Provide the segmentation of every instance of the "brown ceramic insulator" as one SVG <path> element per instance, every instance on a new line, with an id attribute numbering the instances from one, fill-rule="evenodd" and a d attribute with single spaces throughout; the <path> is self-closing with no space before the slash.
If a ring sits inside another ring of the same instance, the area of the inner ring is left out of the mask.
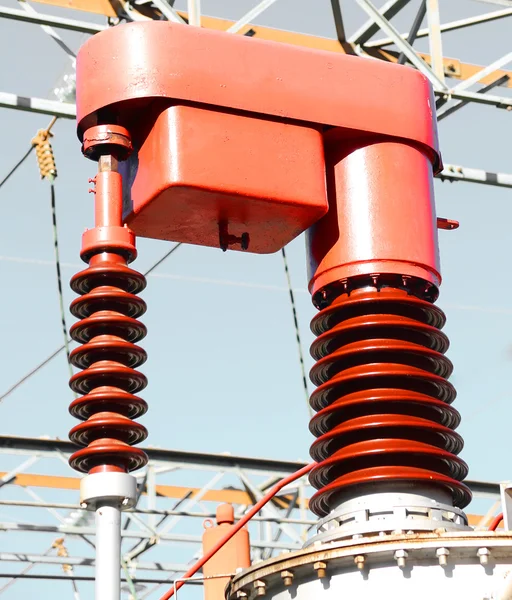
<path id="1" fill-rule="evenodd" d="M 343 501 L 360 494 L 411 489 L 417 486 L 450 493 L 454 505 L 463 508 L 472 498 L 468 488 L 461 482 L 467 474 L 467 466 L 457 455 L 463 447 L 463 440 L 454 430 L 460 422 L 459 414 L 451 405 L 457 393 L 447 379 L 452 371 L 452 364 L 444 355 L 448 347 L 448 339 L 440 330 L 446 321 L 443 312 L 429 301 L 412 294 L 397 283 L 397 287 L 366 287 L 345 293 L 341 287 L 312 321 L 312 331 L 319 337 L 312 343 L 311 354 L 317 361 L 310 374 L 312 382 L 318 386 L 311 396 L 310 404 L 317 412 L 310 422 L 310 430 L 317 438 L 311 449 L 311 456 L 318 463 L 310 476 L 311 483 L 318 491 L 311 500 L 311 508 L 318 516 L 325 516 Z"/>
<path id="2" fill-rule="evenodd" d="M 70 431 L 70 440 L 84 448 L 74 453 L 70 460 L 71 466 L 81 472 L 94 472 L 105 468 L 130 472 L 147 464 L 147 454 L 134 446 L 147 438 L 147 429 L 133 420 L 147 412 L 147 403 L 136 395 L 147 386 L 147 379 L 136 369 L 146 361 L 146 352 L 136 343 L 146 335 L 146 327 L 137 319 L 147 310 L 144 301 L 136 295 L 145 288 L 145 277 L 128 266 L 125 251 L 113 242 L 107 251 L 90 256 L 91 266 L 72 277 L 71 288 L 80 295 L 71 304 L 71 313 L 80 320 L 71 327 L 70 336 L 81 345 L 73 350 L 70 357 L 73 365 L 81 370 L 70 379 L 70 387 L 81 396 L 70 405 L 70 413 L 82 421 Z"/>

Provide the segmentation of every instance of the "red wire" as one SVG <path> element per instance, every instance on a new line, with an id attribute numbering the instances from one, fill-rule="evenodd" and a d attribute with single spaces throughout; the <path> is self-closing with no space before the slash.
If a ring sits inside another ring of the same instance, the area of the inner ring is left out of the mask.
<path id="1" fill-rule="evenodd" d="M 495 531 L 503 519 L 503 513 L 500 513 L 492 520 L 488 528 L 489 531 Z"/>
<path id="2" fill-rule="evenodd" d="M 311 471 L 315 465 L 315 462 L 286 477 L 273 486 L 267 494 L 257 502 L 247 514 L 242 517 L 218 543 L 214 546 L 197 562 L 184 574 L 181 580 L 160 598 L 160 600 L 169 600 L 186 582 L 185 580 L 191 577 L 209 560 L 239 531 L 243 528 L 246 523 L 262 509 L 283 487 L 305 475 Z"/>

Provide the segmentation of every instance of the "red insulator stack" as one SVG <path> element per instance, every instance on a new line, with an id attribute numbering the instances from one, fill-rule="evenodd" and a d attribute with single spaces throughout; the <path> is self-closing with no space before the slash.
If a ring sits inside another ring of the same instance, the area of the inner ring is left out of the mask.
<path id="1" fill-rule="evenodd" d="M 310 349 L 317 362 L 311 372 L 311 380 L 319 386 L 311 396 L 311 405 L 317 412 L 310 424 L 310 430 L 318 438 L 311 447 L 311 456 L 319 463 L 310 476 L 312 484 L 319 490 L 311 502 L 311 508 L 318 515 L 325 516 L 345 497 L 354 496 L 354 489 L 360 495 L 385 487 L 389 491 L 417 486 L 440 488 L 449 492 L 455 506 L 464 507 L 469 501 L 468 488 L 459 482 L 467 475 L 467 466 L 456 456 L 464 446 L 461 438 L 454 430 L 461 420 L 458 412 L 450 406 L 456 395 L 455 389 L 447 380 L 452 371 L 452 364 L 444 355 L 448 347 L 448 339 L 440 330 L 446 321 L 443 312 L 428 301 L 416 295 L 397 281 L 394 287 L 365 287 L 340 294 L 313 319 L 312 328 L 318 337 Z M 425 282 L 413 281 L 419 291 Z"/>
<path id="2" fill-rule="evenodd" d="M 436 223 L 432 191 L 432 167 L 427 156 L 411 145 L 383 140 L 364 140 L 341 152 L 332 146 L 327 150 L 330 212 L 308 233 L 313 301 L 321 311 L 312 321 L 312 330 L 318 336 L 310 351 L 316 362 L 310 377 L 318 387 L 311 396 L 311 405 L 317 412 L 310 423 L 310 430 L 317 438 L 311 449 L 311 457 L 318 462 L 309 479 L 318 490 L 311 502 L 311 508 L 318 516 L 325 516 L 345 501 L 372 493 L 431 491 L 432 496 L 450 497 L 453 505 L 462 508 L 468 504 L 472 494 L 462 482 L 467 473 L 467 465 L 456 456 L 462 449 L 463 439 L 454 431 L 461 418 L 451 405 L 457 393 L 448 380 L 453 365 L 444 355 L 450 343 L 441 330 L 446 320 L 443 312 L 434 305 L 440 284 Z"/>
<path id="3" fill-rule="evenodd" d="M 70 334 L 73 339 L 82 344 L 71 352 L 71 364 L 82 370 L 71 378 L 70 387 L 81 396 L 70 405 L 70 414 L 83 421 L 70 431 L 70 440 L 83 447 L 70 457 L 70 465 L 78 471 L 89 473 L 104 471 L 130 472 L 147 464 L 147 454 L 133 446 L 147 438 L 146 427 L 132 420 L 146 413 L 147 403 L 136 395 L 147 386 L 147 379 L 137 369 L 146 359 L 146 352 L 136 343 L 146 335 L 146 328 L 138 319 L 146 310 L 145 302 L 137 296 L 146 286 L 145 277 L 127 265 L 136 258 L 135 238 L 133 233 L 122 225 L 122 181 L 117 169 L 117 160 L 126 158 L 131 148 L 128 132 L 123 128 L 116 126 L 99 126 L 90 129 L 85 136 L 84 154 L 99 161 L 99 171 L 95 180 L 95 228 L 84 232 L 81 258 L 90 265 L 71 279 L 71 288 L 80 296 L 71 303 L 71 313 L 80 320 L 71 327 Z"/>

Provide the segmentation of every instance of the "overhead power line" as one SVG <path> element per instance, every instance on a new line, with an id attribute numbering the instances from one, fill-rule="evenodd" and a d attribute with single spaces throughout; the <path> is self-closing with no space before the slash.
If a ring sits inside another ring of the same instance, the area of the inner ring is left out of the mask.
<path id="1" fill-rule="evenodd" d="M 306 371 L 299 326 L 293 289 L 288 264 L 285 248 L 282 248 L 282 254 L 285 273 L 287 281 L 290 300 L 297 344 L 302 378 L 302 382 L 305 395 L 306 403 L 308 410 L 309 416 L 312 417 L 313 413 L 309 400 L 309 394 Z"/>
<path id="2" fill-rule="evenodd" d="M 66 319 L 66 313 L 64 305 L 64 298 L 62 282 L 61 268 L 59 247 L 57 221 L 56 206 L 55 185 L 52 180 L 50 187 L 51 197 L 52 223 L 53 227 L 54 250 L 58 292 L 59 298 L 59 305 L 64 343 L 64 347 L 66 354 L 70 374 L 70 378 L 73 374 L 73 370 L 70 360 L 70 352 L 68 334 L 68 329 Z"/>
<path id="3" fill-rule="evenodd" d="M 25 161 L 30 155 L 34 149 L 34 145 L 31 145 L 29 149 L 27 151 L 22 157 L 0 182 L 0 188 L 4 185 Z"/>

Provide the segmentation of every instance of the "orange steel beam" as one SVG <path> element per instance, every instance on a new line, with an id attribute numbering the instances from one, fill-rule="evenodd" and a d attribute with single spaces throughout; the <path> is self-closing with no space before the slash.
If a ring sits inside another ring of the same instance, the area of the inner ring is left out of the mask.
<path id="1" fill-rule="evenodd" d="M 240 29 L 238 35 L 250 35 L 262 39 L 339 53 L 355 54 L 354 45 L 347 42 L 341 43 L 337 40 L 248 24 Z M 32 0 L 36 2 L 66 8 L 90 12 L 112 17 L 117 15 L 115 7 L 119 4 L 117 0 Z M 443 58 L 445 76 L 464 81 L 482 69 L 482 66 L 470 63 L 465 63 L 455 58 Z M 201 25 L 207 28 L 224 31 L 232 25 L 233 21 L 213 17 L 201 16 Z M 512 71 L 498 70 L 480 81 L 484 86 L 506 75 L 509 80 L 502 86 L 512 88 Z M 366 51 L 373 56 L 391 62 L 397 62 L 399 53 L 377 48 L 370 48 Z M 429 54 L 419 53 L 417 54 L 431 65 L 431 58 Z M 183 18 L 187 19 L 187 12 L 177 11 Z"/>
<path id="2" fill-rule="evenodd" d="M 468 79 L 481 70 L 483 66 L 468 63 L 464 63 L 457 59 L 451 58 L 443 58 L 444 71 L 445 76 L 460 80 L 464 80 Z M 509 79 L 502 87 L 512 88 L 512 71 L 500 69 L 488 75 L 480 80 L 481 85 L 487 85 L 505 76 Z M 374 48 L 370 48 L 366 50 L 370 56 L 394 63 L 398 62 L 399 52 Z M 431 58 L 429 54 L 421 53 L 417 53 L 427 64 L 431 65 Z"/>
<path id="3" fill-rule="evenodd" d="M 71 9 L 103 15 L 109 17 L 117 17 L 117 12 L 113 6 L 117 3 L 109 0 L 33 0 L 31 1 L 43 4 L 56 6 L 62 8 Z"/>
<path id="4" fill-rule="evenodd" d="M 13 480 L 9 481 L 8 485 L 15 485 L 23 487 L 40 487 L 65 490 L 78 490 L 80 486 L 80 478 L 34 474 L 18 474 Z M 229 489 L 209 490 L 202 496 L 203 500 L 219 503 L 227 503 L 246 506 L 253 506 L 253 500 L 249 494 L 243 490 Z M 181 499 L 188 495 L 192 498 L 200 492 L 200 488 L 165 485 L 156 485 L 156 495 L 174 499 Z M 468 518 L 470 526 L 483 526 L 484 515 L 468 514 Z M 277 504 L 282 508 L 287 507 L 292 499 L 291 495 L 276 498 Z M 8 473 L 0 471 L 0 479 Z M 304 508 L 308 507 L 309 502 L 305 499 Z M 300 507 L 299 500 L 295 506 Z"/>
<path id="5" fill-rule="evenodd" d="M 18 474 L 16 477 L 9 481 L 9 485 L 15 485 L 23 487 L 39 487 L 68 490 L 78 490 L 80 487 L 80 478 L 73 477 L 53 476 L 37 474 Z M 208 501 L 241 505 L 253 505 L 253 500 L 249 494 L 243 490 L 229 489 L 222 490 L 209 490 L 202 497 L 204 501 Z M 199 488 L 165 485 L 156 485 L 156 494 L 161 496 L 176 499 L 180 499 L 191 493 L 191 499 L 202 490 Z M 287 506 L 292 496 L 284 496 L 276 499 L 281 506 Z M 0 479 L 8 473 L 0 473 Z"/>

